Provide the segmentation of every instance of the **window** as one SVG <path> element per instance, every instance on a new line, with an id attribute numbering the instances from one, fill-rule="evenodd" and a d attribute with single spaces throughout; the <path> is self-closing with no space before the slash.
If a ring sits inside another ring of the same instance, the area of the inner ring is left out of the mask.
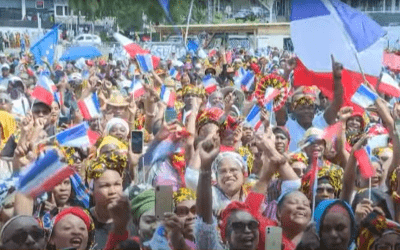
<path id="1" fill-rule="evenodd" d="M 64 6 L 64 15 L 69 16 L 70 14 L 68 6 Z"/>
<path id="2" fill-rule="evenodd" d="M 36 8 L 39 9 L 43 9 L 44 7 L 44 1 L 36 1 Z"/>
<path id="3" fill-rule="evenodd" d="M 79 41 L 81 41 L 85 38 L 82 36 L 76 39 Z"/>
<path id="4" fill-rule="evenodd" d="M 92 40 L 92 37 L 91 36 L 87 36 L 86 35 L 85 40 Z"/>
<path id="5" fill-rule="evenodd" d="M 56 6 L 56 15 L 59 16 L 63 16 L 63 6 Z"/>

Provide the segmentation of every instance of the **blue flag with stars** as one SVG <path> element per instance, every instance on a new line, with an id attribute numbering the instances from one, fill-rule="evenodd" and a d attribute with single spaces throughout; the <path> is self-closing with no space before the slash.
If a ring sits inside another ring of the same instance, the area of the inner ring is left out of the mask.
<path id="1" fill-rule="evenodd" d="M 58 27 L 55 27 L 42 38 L 38 41 L 32 46 L 31 45 L 30 51 L 33 55 L 37 64 L 42 64 L 42 57 L 46 57 L 51 66 L 53 63 L 54 58 L 54 54 L 58 39 Z"/>

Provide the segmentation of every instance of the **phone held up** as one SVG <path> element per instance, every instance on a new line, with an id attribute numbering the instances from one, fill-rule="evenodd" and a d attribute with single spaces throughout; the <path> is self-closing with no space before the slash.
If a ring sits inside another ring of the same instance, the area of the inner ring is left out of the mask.
<path id="1" fill-rule="evenodd" d="M 131 132 L 131 144 L 132 152 L 136 154 L 140 154 L 143 153 L 143 148 L 144 140 L 143 131 L 137 130 L 135 130 Z"/>
<path id="2" fill-rule="evenodd" d="M 160 185 L 155 187 L 155 213 L 157 220 L 163 220 L 164 218 L 164 214 L 169 212 L 170 213 L 174 212 L 173 211 L 173 187 L 169 185 Z"/>

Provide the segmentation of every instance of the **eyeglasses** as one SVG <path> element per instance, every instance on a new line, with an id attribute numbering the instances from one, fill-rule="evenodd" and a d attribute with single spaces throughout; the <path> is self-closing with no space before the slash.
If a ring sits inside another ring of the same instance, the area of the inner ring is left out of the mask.
<path id="1" fill-rule="evenodd" d="M 19 244 L 20 245 L 26 242 L 29 234 L 35 241 L 36 241 L 42 238 L 44 238 L 44 230 L 38 228 L 28 231 L 21 231 L 15 234 L 10 238 L 4 242 L 4 243 L 8 242 L 12 240 L 15 244 Z"/>
<path id="2" fill-rule="evenodd" d="M 236 232 L 244 232 L 246 228 L 246 227 L 250 230 L 252 231 L 257 230 L 259 226 L 259 222 L 257 221 L 251 221 L 247 223 L 241 222 L 233 222 L 232 225 L 232 229 Z"/>
<path id="3" fill-rule="evenodd" d="M 190 214 L 189 213 L 189 212 L 193 214 L 194 215 L 196 215 L 196 206 L 193 206 L 190 208 L 183 206 L 177 206 L 175 209 L 175 214 L 180 217 L 184 217 Z"/>
<path id="4" fill-rule="evenodd" d="M 394 246 L 390 245 L 382 244 L 375 245 L 375 250 L 400 250 L 400 243 L 398 243 Z"/>

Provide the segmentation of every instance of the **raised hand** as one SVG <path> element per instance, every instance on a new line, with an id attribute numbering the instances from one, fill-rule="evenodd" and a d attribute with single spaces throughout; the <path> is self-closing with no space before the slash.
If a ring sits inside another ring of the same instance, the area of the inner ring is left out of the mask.
<path id="1" fill-rule="evenodd" d="M 123 235 L 126 230 L 126 228 L 130 218 L 130 205 L 127 197 L 121 195 L 121 196 L 117 198 L 113 203 L 108 204 L 107 208 L 111 217 L 113 220 L 114 227 L 114 231 L 120 235 Z"/>
<path id="2" fill-rule="evenodd" d="M 199 153 L 201 161 L 201 167 L 203 171 L 211 171 L 211 167 L 212 163 L 215 159 L 219 153 L 220 149 L 219 141 L 217 137 L 213 135 L 213 137 L 205 139 L 204 141 L 200 142 L 199 147 Z"/>
<path id="3" fill-rule="evenodd" d="M 338 114 L 339 120 L 339 121 L 344 122 L 346 122 L 348 118 L 350 118 L 353 112 L 353 107 L 347 106 L 346 107 L 342 107 L 339 112 Z"/>
<path id="4" fill-rule="evenodd" d="M 353 152 L 358 150 L 362 148 L 366 145 L 367 141 L 370 137 L 371 136 L 367 135 L 364 134 L 357 142 L 353 147 L 352 150 Z"/>
<path id="5" fill-rule="evenodd" d="M 180 125 L 178 120 L 175 120 L 169 123 L 164 123 L 158 133 L 155 135 L 155 139 L 158 141 L 162 141 L 166 139 L 172 134 L 182 130 L 182 126 Z"/>
<path id="6" fill-rule="evenodd" d="M 343 66 L 341 63 L 336 62 L 333 55 L 331 55 L 332 67 L 332 69 L 333 77 L 338 79 L 341 78 L 342 78 L 342 74 Z"/>
<path id="7" fill-rule="evenodd" d="M 373 212 L 372 202 L 371 201 L 367 199 L 363 199 L 360 203 L 357 204 L 355 211 L 355 216 L 357 221 L 359 222 L 363 220 L 366 216 L 372 212 Z"/>

